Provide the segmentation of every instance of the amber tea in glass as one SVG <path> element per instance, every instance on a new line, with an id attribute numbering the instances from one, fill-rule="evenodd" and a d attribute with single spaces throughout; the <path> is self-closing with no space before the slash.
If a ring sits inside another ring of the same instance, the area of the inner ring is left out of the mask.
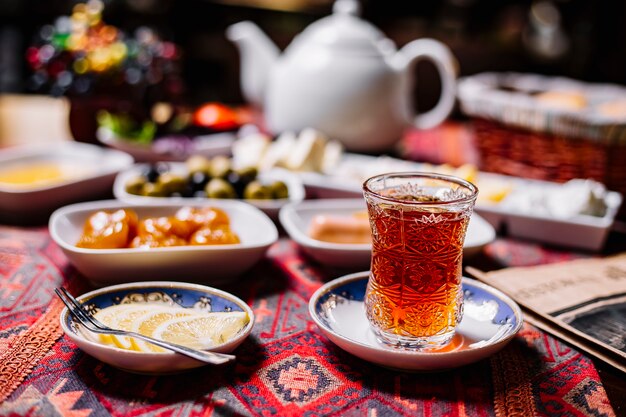
<path id="1" fill-rule="evenodd" d="M 463 297 L 461 285 L 463 245 L 466 232 L 478 191 L 474 185 L 459 178 L 444 175 L 424 173 L 391 173 L 372 177 L 365 182 L 363 187 L 372 231 L 372 251 L 371 270 L 365 297 L 366 315 L 377 338 L 384 344 L 409 349 L 431 349 L 445 346 L 452 338 L 463 314 Z"/>

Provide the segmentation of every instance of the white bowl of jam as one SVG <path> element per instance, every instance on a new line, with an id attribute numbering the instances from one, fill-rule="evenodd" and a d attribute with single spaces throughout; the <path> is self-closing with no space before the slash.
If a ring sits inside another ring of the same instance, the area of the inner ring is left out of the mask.
<path id="1" fill-rule="evenodd" d="M 92 145 L 73 142 L 60 143 L 62 144 L 21 146 L 0 150 L 0 219 L 19 224 L 42 222 L 55 209 L 67 204 L 109 196 L 116 174 L 133 165 L 133 158 L 126 153 Z"/>

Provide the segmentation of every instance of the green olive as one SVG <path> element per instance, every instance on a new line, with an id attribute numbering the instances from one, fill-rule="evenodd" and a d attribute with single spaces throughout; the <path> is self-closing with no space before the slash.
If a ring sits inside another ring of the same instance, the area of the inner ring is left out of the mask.
<path id="1" fill-rule="evenodd" d="M 228 175 L 232 168 L 231 160 L 225 156 L 216 156 L 211 160 L 210 165 L 210 169 L 209 174 L 214 178 L 224 178 Z"/>
<path id="2" fill-rule="evenodd" d="M 139 176 L 132 178 L 126 182 L 125 187 L 126 192 L 130 194 L 137 195 L 141 195 L 144 186 L 147 182 L 147 179 L 143 176 Z"/>
<path id="3" fill-rule="evenodd" d="M 167 196 L 163 189 L 161 185 L 157 183 L 154 183 L 146 182 L 143 187 L 141 193 L 141 195 L 152 197 L 163 197 Z"/>
<path id="4" fill-rule="evenodd" d="M 272 193 L 273 198 L 276 199 L 283 199 L 288 198 L 289 194 L 289 191 L 287 185 L 282 181 L 275 181 L 269 185 L 269 187 Z"/>
<path id="5" fill-rule="evenodd" d="M 248 184 L 244 190 L 244 199 L 255 199 L 257 200 L 262 199 L 272 199 L 272 193 L 269 187 L 263 185 L 258 181 L 253 181 Z"/>
<path id="6" fill-rule="evenodd" d="M 225 199 L 236 198 L 236 194 L 235 190 L 231 184 L 221 178 L 214 178 L 208 182 L 205 188 L 206 195 L 210 198 L 216 198 Z"/>
<path id="7" fill-rule="evenodd" d="M 193 155 L 186 160 L 186 166 L 190 174 L 197 173 L 195 172 L 200 172 L 204 173 L 208 175 L 211 169 L 211 162 L 205 157 L 201 155 Z"/>
<path id="8" fill-rule="evenodd" d="M 182 175 L 170 172 L 167 172 L 162 174 L 158 177 L 157 182 L 161 187 L 164 193 L 168 195 L 174 193 L 181 193 L 184 191 L 187 184 L 187 179 Z"/>
<path id="9" fill-rule="evenodd" d="M 257 168 L 255 167 L 249 166 L 251 167 L 242 168 L 238 170 L 237 169 L 237 174 L 243 179 L 249 182 L 256 179 L 258 172 Z"/>

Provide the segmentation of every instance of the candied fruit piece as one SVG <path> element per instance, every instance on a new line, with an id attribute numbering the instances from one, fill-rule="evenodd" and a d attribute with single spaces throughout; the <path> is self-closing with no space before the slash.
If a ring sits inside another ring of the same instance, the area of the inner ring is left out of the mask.
<path id="1" fill-rule="evenodd" d="M 99 211 L 90 216 L 85 223 L 83 233 L 77 244 L 78 247 L 96 249 L 111 249 L 127 247 L 129 241 L 136 233 L 138 222 L 137 214 L 131 210 L 121 209 L 111 213 L 104 211 Z"/>
<path id="2" fill-rule="evenodd" d="M 210 207 L 199 208 L 183 207 L 173 216 L 167 216 L 146 218 L 139 221 L 136 213 L 131 210 L 121 209 L 111 213 L 104 211 L 99 211 L 91 215 L 85 223 L 83 234 L 77 244 L 78 247 L 100 249 L 123 248 L 149 248 L 194 245 L 225 244 L 239 243 L 239 237 L 230 230 L 228 214 L 221 209 Z"/>
<path id="3" fill-rule="evenodd" d="M 172 246 L 186 245 L 186 240 L 193 231 L 188 225 L 169 217 L 158 217 L 156 218 L 146 218 L 139 222 L 137 237 L 131 243 L 131 247 L 149 247 Z"/>
<path id="4" fill-rule="evenodd" d="M 203 227 L 196 231 L 191 237 L 189 243 L 191 245 L 208 245 L 231 244 L 235 244 L 240 243 L 238 236 L 226 226 L 218 226 L 213 228 L 209 227 Z"/>
<path id="5" fill-rule="evenodd" d="M 184 246 L 188 244 L 186 240 L 176 236 L 172 235 L 148 234 L 136 236 L 130 243 L 129 248 L 154 248 L 161 247 Z"/>
<path id="6" fill-rule="evenodd" d="M 212 207 L 195 208 L 189 207 L 183 207 L 177 211 L 174 217 L 180 221 L 189 222 L 194 226 L 196 230 L 201 227 L 209 226 L 213 227 L 214 226 L 224 225 L 228 226 L 230 222 L 227 213 L 218 208 Z"/>

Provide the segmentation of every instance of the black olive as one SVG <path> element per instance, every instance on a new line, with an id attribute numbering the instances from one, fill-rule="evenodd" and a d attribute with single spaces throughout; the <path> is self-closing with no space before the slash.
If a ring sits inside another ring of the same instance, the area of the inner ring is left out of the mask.
<path id="1" fill-rule="evenodd" d="M 182 191 L 181 193 L 182 197 L 193 197 L 194 195 L 194 191 L 202 191 L 200 190 L 193 190 L 193 188 L 189 185 L 187 185 Z"/>
<path id="2" fill-rule="evenodd" d="M 190 186 L 189 185 L 185 185 L 184 187 L 170 194 L 171 197 L 186 197 L 184 198 L 194 197 L 194 192 Z M 204 194 L 200 195 L 200 196 L 204 197 Z"/>
<path id="3" fill-rule="evenodd" d="M 155 167 L 151 165 L 148 169 L 145 170 L 142 174 L 146 179 L 147 181 L 152 183 L 156 182 L 159 176 L 159 174 Z"/>
<path id="4" fill-rule="evenodd" d="M 141 173 L 146 179 L 147 181 L 152 183 L 157 181 L 160 175 L 164 173 L 169 171 L 169 165 L 160 161 L 159 163 L 150 165 Z"/>
<path id="5" fill-rule="evenodd" d="M 238 198 L 243 198 L 245 188 L 251 180 L 247 177 L 241 176 L 238 172 L 232 171 L 227 175 L 227 181 L 231 184 L 234 189 L 236 193 Z"/>
<path id="6" fill-rule="evenodd" d="M 202 190 L 203 191 L 210 178 L 206 173 L 202 172 L 194 172 L 189 179 L 189 184 L 193 192 L 194 191 L 198 191 Z"/>

